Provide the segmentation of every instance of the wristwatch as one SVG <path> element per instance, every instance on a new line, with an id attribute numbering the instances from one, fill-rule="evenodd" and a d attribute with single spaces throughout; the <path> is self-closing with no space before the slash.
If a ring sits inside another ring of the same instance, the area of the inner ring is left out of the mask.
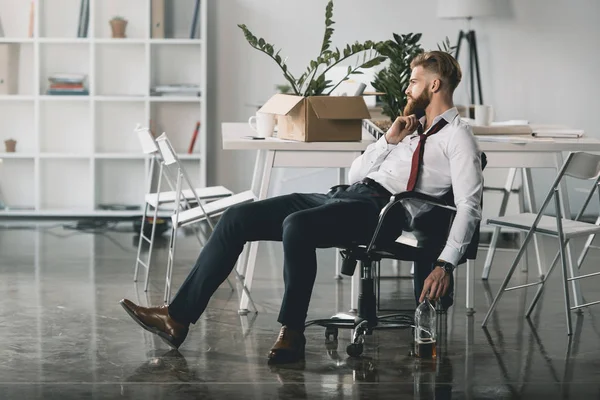
<path id="1" fill-rule="evenodd" d="M 435 267 L 439 267 L 443 268 L 446 272 L 447 274 L 451 274 L 453 271 L 455 267 L 454 265 L 450 263 L 443 260 L 437 260 L 434 264 Z"/>

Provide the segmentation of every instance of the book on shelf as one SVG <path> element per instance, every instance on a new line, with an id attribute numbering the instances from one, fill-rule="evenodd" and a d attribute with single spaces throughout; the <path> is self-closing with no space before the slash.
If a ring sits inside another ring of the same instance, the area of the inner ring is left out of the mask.
<path id="1" fill-rule="evenodd" d="M 200 127 L 200 121 L 197 121 L 188 150 L 188 154 L 192 154 L 199 131 Z"/>
<path id="2" fill-rule="evenodd" d="M 49 83 L 49 87 L 46 93 L 49 95 L 89 95 L 89 92 L 85 85 L 86 76 L 81 74 L 54 74 L 48 77 Z"/>
<path id="3" fill-rule="evenodd" d="M 89 21 L 89 0 L 81 0 L 80 7 L 79 20 L 77 36 L 79 38 L 85 38 L 87 37 Z"/>
<path id="4" fill-rule="evenodd" d="M 199 38 L 199 30 L 198 23 L 199 19 L 200 3 L 201 0 L 196 0 L 194 8 L 193 19 L 190 32 L 190 39 L 194 39 Z"/>
<path id="5" fill-rule="evenodd" d="M 29 38 L 33 38 L 34 34 L 34 30 L 35 12 L 35 0 L 31 0 L 29 14 L 29 19 L 28 36 Z"/>
<path id="6" fill-rule="evenodd" d="M 168 84 L 166 85 L 158 85 L 151 88 L 151 95 L 154 96 L 201 96 L 200 85 L 194 84 Z"/>
<path id="7" fill-rule="evenodd" d="M 152 26 L 151 28 L 152 38 L 165 38 L 165 0 L 152 0 L 151 8 L 151 12 Z"/>

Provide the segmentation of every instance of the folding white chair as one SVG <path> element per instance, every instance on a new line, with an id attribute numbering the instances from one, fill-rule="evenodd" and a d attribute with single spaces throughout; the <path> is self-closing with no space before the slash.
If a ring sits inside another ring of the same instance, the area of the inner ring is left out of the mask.
<path id="1" fill-rule="evenodd" d="M 203 221 L 207 222 L 210 228 L 211 234 L 214 229 L 214 225 L 212 218 L 220 215 L 231 206 L 238 204 L 248 203 L 257 200 L 252 190 L 234 194 L 228 197 L 204 204 L 199 200 L 195 190 L 188 176 L 165 133 L 155 139 L 162 157 L 162 162 L 166 167 L 174 166 L 177 170 L 176 175 L 175 204 L 175 211 L 171 218 L 172 224 L 166 273 L 164 301 L 168 303 L 171 296 L 171 285 L 175 251 L 176 251 L 177 230 L 182 227 Z M 198 201 L 196 206 L 182 211 L 180 206 L 182 187 L 184 182 L 195 196 Z M 249 291 L 238 271 L 234 268 L 235 275 L 250 300 L 255 311 L 257 310 Z"/>
<path id="2" fill-rule="evenodd" d="M 502 284 L 482 324 L 485 327 L 502 294 L 507 291 L 538 285 L 538 290 L 531 304 L 526 313 L 526 317 L 529 317 L 539 299 L 546 281 L 551 274 L 560 255 L 561 261 L 565 308 L 568 335 L 572 335 L 571 310 L 577 310 L 600 302 L 596 301 L 580 304 L 579 280 L 600 274 L 597 272 L 579 276 L 571 261 L 567 262 L 568 244 L 571 238 L 595 235 L 600 232 L 599 219 L 594 223 L 580 221 L 586 209 L 597 188 L 600 200 L 600 156 L 583 152 L 570 153 L 548 193 L 538 213 L 526 213 L 489 219 L 488 224 L 504 227 L 509 227 L 527 232 L 515 259 Z M 534 234 L 541 234 L 558 238 L 559 242 L 559 249 L 546 275 L 538 281 L 522 285 L 506 288 L 524 252 L 527 245 Z M 562 203 L 559 188 L 560 183 L 565 176 L 583 180 L 596 180 L 575 220 L 563 217 Z M 542 213 L 554 196 L 556 217 L 547 216 Z M 573 293 L 575 300 L 575 305 L 571 307 L 571 303 L 568 282 L 573 285 Z M 578 262 L 580 266 L 585 256 L 583 252 Z"/>
<path id="3" fill-rule="evenodd" d="M 155 236 L 157 218 L 160 207 L 170 205 L 171 215 L 175 204 L 176 195 L 174 181 L 174 177 L 169 174 L 169 170 L 163 167 L 161 154 L 153 136 L 149 129 L 138 124 L 135 129 L 137 135 L 144 154 L 150 156 L 150 166 L 147 178 L 147 189 L 144 201 L 142 218 L 134 274 L 134 281 L 136 283 L 140 264 L 146 269 L 146 275 L 144 291 L 147 291 L 148 287 L 152 254 Z M 208 201 L 231 196 L 233 192 L 222 186 L 213 186 L 215 187 L 196 188 L 194 194 L 190 189 L 182 192 L 183 205 L 188 209 L 199 200 Z M 149 238 L 145 232 L 145 227 L 152 207 L 151 232 Z M 141 259 L 143 243 L 148 242 L 148 250 L 146 260 Z M 155 166 L 158 166 L 158 174 L 156 191 L 153 191 L 153 186 Z M 161 191 L 163 176 L 171 191 Z"/>

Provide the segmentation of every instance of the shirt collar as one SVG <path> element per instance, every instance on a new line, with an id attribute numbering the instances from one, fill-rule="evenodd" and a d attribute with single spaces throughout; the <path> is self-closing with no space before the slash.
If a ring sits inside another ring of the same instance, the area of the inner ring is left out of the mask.
<path id="1" fill-rule="evenodd" d="M 442 118 L 443 118 L 450 124 L 458 115 L 458 111 L 456 107 L 452 107 L 440 115 L 436 116 L 433 121 L 431 125 L 432 126 L 436 123 Z M 423 117 L 419 119 L 420 123 L 424 126 L 426 118 L 424 115 Z"/>

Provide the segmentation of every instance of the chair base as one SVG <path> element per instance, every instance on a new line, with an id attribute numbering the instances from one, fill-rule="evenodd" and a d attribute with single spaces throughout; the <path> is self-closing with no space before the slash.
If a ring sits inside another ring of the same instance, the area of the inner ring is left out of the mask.
<path id="1" fill-rule="evenodd" d="M 305 322 L 305 327 L 316 325 L 325 327 L 325 337 L 328 344 L 337 342 L 339 329 L 354 329 L 353 341 L 346 347 L 347 354 L 351 357 L 359 357 L 362 353 L 364 348 L 363 344 L 365 335 L 370 335 L 377 330 L 405 329 L 412 328 L 414 324 L 413 314 L 415 310 L 409 310 L 405 313 L 400 313 L 381 316 L 378 316 L 376 312 L 376 297 L 373 288 L 373 277 L 363 278 L 361 280 L 361 289 L 358 301 L 358 314 L 339 313 L 330 318 L 312 320 Z"/>

